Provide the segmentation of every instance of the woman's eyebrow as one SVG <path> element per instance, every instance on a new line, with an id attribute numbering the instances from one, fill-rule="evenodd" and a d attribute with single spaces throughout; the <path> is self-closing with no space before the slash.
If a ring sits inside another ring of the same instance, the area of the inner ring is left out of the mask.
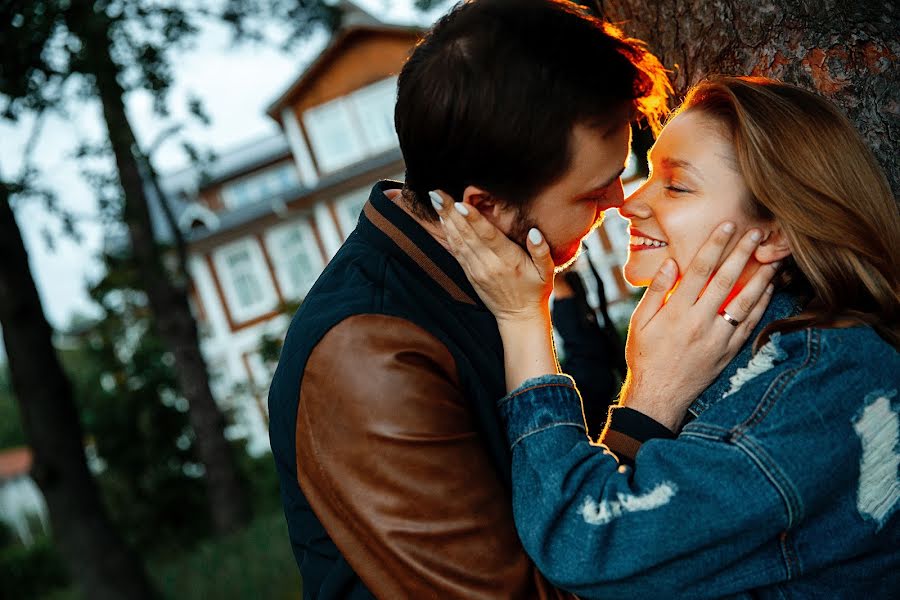
<path id="1" fill-rule="evenodd" d="M 677 168 L 681 168 L 689 171 L 699 178 L 703 179 L 702 173 L 693 164 L 688 161 L 680 159 L 668 157 L 664 157 L 660 162 L 666 168 L 670 169 Z"/>

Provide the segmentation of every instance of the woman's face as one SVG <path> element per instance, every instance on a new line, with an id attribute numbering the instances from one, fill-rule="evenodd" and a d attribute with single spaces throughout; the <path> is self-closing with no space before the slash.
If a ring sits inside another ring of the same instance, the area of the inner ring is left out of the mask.
<path id="1" fill-rule="evenodd" d="M 767 222 L 749 217 L 744 208 L 750 193 L 738 171 L 733 146 L 724 128 L 715 120 L 701 112 L 689 110 L 678 115 L 666 125 L 649 154 L 650 176 L 644 184 L 624 201 L 619 213 L 630 220 L 630 240 L 628 258 L 624 268 L 625 279 L 634 286 L 648 286 L 666 257 L 673 257 L 682 274 L 716 226 L 727 220 L 734 222 L 737 230 L 723 256 L 727 255 L 744 233 L 753 226 L 762 228 Z"/>

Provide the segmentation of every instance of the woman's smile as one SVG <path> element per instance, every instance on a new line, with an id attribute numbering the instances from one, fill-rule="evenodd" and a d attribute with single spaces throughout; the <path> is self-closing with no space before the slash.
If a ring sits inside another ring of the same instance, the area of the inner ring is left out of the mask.
<path id="1" fill-rule="evenodd" d="M 630 236 L 629 245 L 629 250 L 633 252 L 662 248 L 668 246 L 667 242 L 651 237 L 637 229 L 631 228 L 629 231 Z"/>

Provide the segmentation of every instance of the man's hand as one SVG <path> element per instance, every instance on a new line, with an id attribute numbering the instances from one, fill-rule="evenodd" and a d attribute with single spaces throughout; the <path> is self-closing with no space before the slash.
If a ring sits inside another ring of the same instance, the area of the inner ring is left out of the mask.
<path id="1" fill-rule="evenodd" d="M 691 402 L 709 385 L 739 351 L 760 319 L 771 298 L 773 287 L 770 281 L 777 271 L 778 264 L 762 265 L 743 288 L 723 307 L 760 240 L 760 232 L 756 228 L 748 231 L 713 276 L 714 270 L 734 232 L 734 224 L 726 223 L 718 227 L 698 252 L 674 292 L 670 292 L 678 277 L 678 267 L 671 258 L 665 261 L 632 316 L 626 346 L 629 374 L 622 392 L 621 403 L 646 414 L 674 431 L 678 429 Z"/>

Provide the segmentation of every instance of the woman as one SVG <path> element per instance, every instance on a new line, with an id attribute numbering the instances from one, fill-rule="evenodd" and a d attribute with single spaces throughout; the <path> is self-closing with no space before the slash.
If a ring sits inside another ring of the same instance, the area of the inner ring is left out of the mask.
<path id="1" fill-rule="evenodd" d="M 624 273 L 633 285 L 651 285 L 633 316 L 626 351 L 630 372 L 617 408 L 611 410 L 603 445 L 591 445 L 585 437 L 579 398 L 571 378 L 558 374 L 549 335 L 546 300 L 551 290 L 553 265 L 539 231 L 530 232 L 526 253 L 503 237 L 475 210 L 440 209 L 449 245 L 497 319 L 506 352 L 508 395 L 498 404 L 512 450 L 514 512 L 524 547 L 552 582 L 583 597 L 894 597 L 900 587 L 900 529 L 895 511 L 900 504 L 898 277 L 900 234 L 897 207 L 879 167 L 848 121 L 829 102 L 796 87 L 758 78 L 717 78 L 693 88 L 650 152 L 651 176 L 620 210 L 631 222 L 631 245 Z M 776 269 L 775 293 L 768 305 L 753 302 Z"/>

